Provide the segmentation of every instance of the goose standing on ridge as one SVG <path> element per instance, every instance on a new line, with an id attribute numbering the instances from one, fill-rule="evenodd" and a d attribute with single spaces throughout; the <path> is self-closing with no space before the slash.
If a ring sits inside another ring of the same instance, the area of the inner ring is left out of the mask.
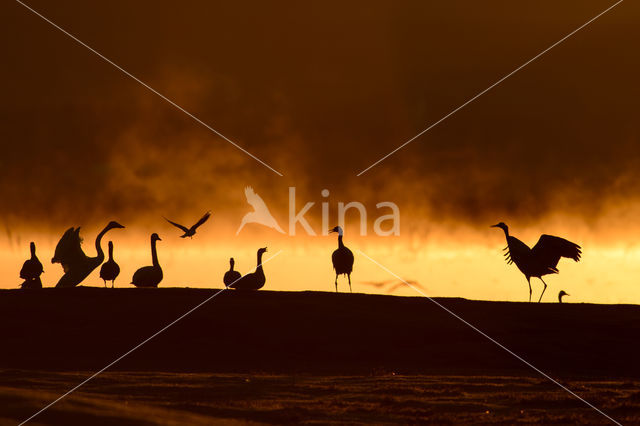
<path id="1" fill-rule="evenodd" d="M 184 238 L 189 237 L 191 238 L 196 234 L 196 229 L 207 221 L 211 215 L 211 212 L 207 212 L 200 218 L 198 222 L 189 228 L 172 221 L 164 217 L 165 220 L 174 226 L 182 230 L 185 233 L 179 237 Z"/>
<path id="2" fill-rule="evenodd" d="M 163 278 L 163 272 L 159 264 L 157 255 L 156 242 L 161 240 L 157 233 L 153 233 L 150 238 L 151 244 L 152 266 L 146 266 L 139 269 L 134 273 L 131 284 L 137 287 L 157 287 Z"/>
<path id="3" fill-rule="evenodd" d="M 225 287 L 229 287 L 230 285 L 234 283 L 240 278 L 241 278 L 241 274 L 238 271 L 234 270 L 234 258 L 230 258 L 230 270 L 225 273 L 223 278 L 223 282 L 225 285 Z"/>
<path id="4" fill-rule="evenodd" d="M 338 276 L 342 274 L 347 276 L 351 293 L 351 288 L 350 275 L 353 269 L 354 259 L 353 252 L 343 244 L 343 230 L 339 225 L 330 230 L 329 233 L 338 232 L 338 248 L 332 254 L 332 261 L 334 269 L 336 273 L 335 284 L 336 292 L 338 292 L 338 286 L 337 282 Z"/>
<path id="5" fill-rule="evenodd" d="M 515 263 L 518 268 L 525 276 L 528 282 L 530 290 L 529 302 L 531 302 L 531 296 L 532 292 L 530 280 L 533 277 L 538 277 L 545 285 L 538 301 L 539 303 L 547 287 L 547 285 L 542 278 L 543 275 L 558 273 L 557 264 L 562 257 L 570 258 L 577 262 L 580 260 L 581 252 L 581 246 L 562 238 L 544 234 L 540 238 L 534 247 L 530 249 L 528 246 L 518 239 L 509 235 L 508 226 L 502 222 L 491 226 L 500 228 L 504 231 L 507 242 L 505 257 L 508 264 Z"/>
<path id="6" fill-rule="evenodd" d="M 73 287 L 79 284 L 95 269 L 103 263 L 104 259 L 104 253 L 101 247 L 101 240 L 108 231 L 115 228 L 124 228 L 124 226 L 112 220 L 98 235 L 95 241 L 95 245 L 97 253 L 97 257 L 88 257 L 83 251 L 81 246 L 82 240 L 79 235 L 80 227 L 76 228 L 69 228 L 61 238 L 56 247 L 54 255 L 51 262 L 61 264 L 65 273 L 56 285 L 56 287 Z"/>
<path id="7" fill-rule="evenodd" d="M 20 272 L 20 278 L 25 280 L 20 286 L 25 289 L 32 288 L 42 288 L 42 284 L 39 276 L 44 272 L 43 267 L 36 255 L 36 247 L 34 242 L 30 242 L 30 251 L 31 255 L 30 259 L 26 260 L 23 265 Z"/>
<path id="8" fill-rule="evenodd" d="M 263 269 L 262 262 L 262 256 L 267 250 L 266 246 L 265 248 L 260 248 L 257 252 L 257 267 L 255 272 L 247 274 L 241 277 L 231 288 L 239 290 L 257 290 L 261 288 L 265 285 L 266 279 Z"/>
<path id="9" fill-rule="evenodd" d="M 106 288 L 106 281 L 112 281 L 112 289 L 114 286 L 114 282 L 120 272 L 120 268 L 118 264 L 114 261 L 113 256 L 113 245 L 112 241 L 108 241 L 108 261 L 103 264 L 100 271 L 100 276 L 103 280 Z"/>

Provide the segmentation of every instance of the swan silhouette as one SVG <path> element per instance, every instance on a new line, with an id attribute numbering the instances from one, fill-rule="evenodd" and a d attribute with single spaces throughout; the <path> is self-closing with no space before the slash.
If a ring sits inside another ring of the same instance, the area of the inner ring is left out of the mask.
<path id="1" fill-rule="evenodd" d="M 112 289 L 114 286 L 114 282 L 120 272 L 120 268 L 113 258 L 113 245 L 112 241 L 108 241 L 108 261 L 104 263 L 101 267 L 100 273 L 100 277 L 104 280 L 105 286 L 107 281 L 112 281 Z"/>
<path id="2" fill-rule="evenodd" d="M 69 228 L 63 235 L 57 245 L 51 262 L 61 264 L 65 273 L 56 285 L 56 287 L 73 287 L 79 284 L 95 269 L 103 263 L 104 259 L 104 253 L 101 247 L 101 240 L 108 231 L 115 228 L 124 228 L 124 226 L 112 220 L 98 235 L 95 241 L 95 245 L 97 253 L 97 257 L 88 257 L 83 251 L 81 246 L 82 240 L 79 234 L 80 228 Z"/>
<path id="3" fill-rule="evenodd" d="M 234 263 L 235 263 L 233 258 L 230 258 L 230 269 L 224 274 L 223 281 L 223 282 L 227 288 L 228 287 L 241 277 L 241 275 L 238 271 L 234 270 Z"/>
<path id="4" fill-rule="evenodd" d="M 163 278 L 163 272 L 159 264 L 157 255 L 156 242 L 161 240 L 157 233 L 153 233 L 150 238 L 151 244 L 152 266 L 147 266 L 140 268 L 134 273 L 131 284 L 137 287 L 157 287 Z"/>
<path id="5" fill-rule="evenodd" d="M 255 272 L 247 274 L 243 276 L 234 284 L 230 287 L 239 290 L 257 290 L 263 287 L 266 281 L 266 278 L 263 270 L 262 263 L 262 256 L 267 250 L 266 246 L 265 248 L 260 248 L 257 252 L 257 267 Z"/>
<path id="6" fill-rule="evenodd" d="M 351 291 L 350 275 L 353 269 L 354 259 L 353 253 L 343 243 L 343 230 L 339 225 L 330 230 L 329 233 L 338 232 L 338 248 L 332 254 L 332 261 L 336 276 L 335 282 L 336 292 L 338 292 L 338 285 L 337 283 L 338 275 L 345 274 L 348 278 L 349 286 Z"/>
<path id="7" fill-rule="evenodd" d="M 179 237 L 184 238 L 189 237 L 191 238 L 196 234 L 196 229 L 207 221 L 211 215 L 211 212 L 207 212 L 200 218 L 198 222 L 189 228 L 172 221 L 164 217 L 165 220 L 174 226 L 182 230 L 185 233 Z"/>
<path id="8" fill-rule="evenodd" d="M 252 187 L 245 187 L 245 195 L 248 203 L 253 207 L 254 211 L 248 213 L 243 217 L 239 228 L 236 233 L 237 236 L 246 223 L 257 223 L 276 230 L 281 233 L 285 233 L 279 225 L 260 196 L 254 191 Z"/>
<path id="9" fill-rule="evenodd" d="M 34 242 L 30 242 L 30 251 L 31 255 L 30 259 L 26 260 L 23 265 L 20 272 L 20 278 L 26 280 L 21 284 L 21 288 L 27 289 L 32 288 L 42 288 L 42 284 L 39 276 L 44 272 L 43 266 L 36 255 L 36 247 Z"/>

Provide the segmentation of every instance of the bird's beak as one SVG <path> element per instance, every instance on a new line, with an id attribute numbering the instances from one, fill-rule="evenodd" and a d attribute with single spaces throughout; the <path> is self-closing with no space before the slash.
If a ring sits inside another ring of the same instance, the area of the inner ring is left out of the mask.
<path id="1" fill-rule="evenodd" d="M 162 241 L 163 240 L 159 237 L 158 236 L 158 241 Z"/>
<path id="2" fill-rule="evenodd" d="M 492 225 L 489 227 L 498 227 L 498 224 L 494 224 L 496 225 Z"/>
<path id="3" fill-rule="evenodd" d="M 337 232 L 333 229 L 329 230 L 329 233 L 332 233 Z"/>

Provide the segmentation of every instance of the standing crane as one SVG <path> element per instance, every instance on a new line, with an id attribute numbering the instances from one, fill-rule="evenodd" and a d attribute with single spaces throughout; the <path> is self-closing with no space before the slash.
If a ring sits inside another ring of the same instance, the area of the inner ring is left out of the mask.
<path id="1" fill-rule="evenodd" d="M 580 260 L 581 252 L 581 247 L 574 243 L 559 237 L 543 234 L 533 248 L 529 248 L 526 244 L 509 234 L 508 226 L 505 223 L 501 222 L 491 227 L 501 228 L 504 231 L 507 242 L 505 257 L 508 264 L 515 263 L 518 268 L 525 276 L 528 282 L 530 291 L 529 302 L 531 302 L 531 296 L 532 292 L 530 280 L 533 276 L 538 278 L 544 283 L 544 288 L 538 301 L 539 303 L 547 287 L 547 285 L 542 278 L 543 275 L 551 274 L 560 272 L 556 267 L 561 257 L 570 258 L 577 262 Z"/>
<path id="2" fill-rule="evenodd" d="M 338 232 L 338 247 L 332 254 L 332 261 L 336 276 L 335 282 L 336 292 L 338 292 L 338 287 L 337 280 L 339 275 L 343 274 L 347 276 L 351 293 L 351 288 L 350 275 L 353 269 L 354 259 L 353 252 L 343 244 L 343 230 L 340 226 L 336 226 L 328 233 Z"/>

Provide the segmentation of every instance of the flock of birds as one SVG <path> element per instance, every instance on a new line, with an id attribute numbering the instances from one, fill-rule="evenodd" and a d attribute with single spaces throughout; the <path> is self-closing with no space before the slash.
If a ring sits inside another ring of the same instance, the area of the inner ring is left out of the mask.
<path id="1" fill-rule="evenodd" d="M 95 241 L 96 257 L 90 257 L 85 254 L 81 246 L 80 228 L 70 228 L 63 234 L 56 247 L 51 263 L 61 263 L 64 273 L 56 285 L 58 288 L 78 286 L 92 272 L 101 264 L 100 275 L 106 288 L 108 280 L 114 288 L 115 282 L 120 273 L 120 268 L 113 256 L 114 246 L 112 241 L 108 241 L 108 260 L 104 263 L 105 255 L 102 249 L 102 239 L 106 233 L 113 229 L 121 229 L 125 227 L 117 222 L 112 221 L 98 234 Z M 257 249 L 257 266 L 254 272 L 242 275 L 234 269 L 234 259 L 230 257 L 230 269 L 224 274 L 223 281 L 226 287 L 241 290 L 258 290 L 266 284 L 266 278 L 262 264 L 262 259 L 267 247 Z M 153 233 L 150 238 L 152 265 L 139 268 L 133 275 L 131 283 L 137 287 L 157 287 L 163 278 L 163 272 L 158 260 L 157 249 L 157 242 L 162 240 L 157 233 Z M 338 232 L 338 248 L 333 254 L 332 259 L 336 275 L 335 287 L 337 292 L 337 279 L 340 274 L 347 275 L 351 289 L 350 275 L 353 269 L 354 255 L 343 243 L 343 229 L 337 225 L 331 232 Z M 42 288 L 41 275 L 44 271 L 42 264 L 37 256 L 35 242 L 30 242 L 31 257 L 25 261 L 20 272 L 20 278 L 25 281 L 20 286 L 25 289 Z M 211 213 L 207 212 L 198 222 L 189 228 L 165 218 L 168 222 L 182 231 L 181 238 L 193 237 L 197 229 L 209 219 Z"/>
<path id="2" fill-rule="evenodd" d="M 108 260 L 104 262 L 105 256 L 101 246 L 102 237 L 112 229 L 125 228 L 120 224 L 112 220 L 96 237 L 95 244 L 97 254 L 94 258 L 87 256 L 81 248 L 80 228 L 70 228 L 63 234 L 56 247 L 51 263 L 61 263 L 64 273 L 55 287 L 74 287 L 81 283 L 91 272 L 101 265 L 100 276 L 104 281 L 105 287 L 110 280 L 113 288 L 120 273 L 120 268 L 113 258 L 113 242 L 108 242 Z M 559 272 L 556 265 L 563 256 L 578 262 L 581 256 L 581 246 L 560 237 L 543 234 L 533 248 L 529 248 L 526 244 L 509 234 L 509 227 L 502 222 L 491 226 L 503 229 L 507 243 L 504 256 L 508 264 L 514 263 L 525 276 L 529 286 L 529 303 L 532 296 L 531 278 L 535 277 L 541 280 L 544 286 L 538 302 L 540 302 L 547 286 L 541 276 Z M 258 290 L 266 284 L 266 278 L 262 265 L 262 256 L 268 249 L 264 247 L 257 250 L 257 266 L 255 272 L 242 275 L 234 269 L 235 263 L 233 258 L 229 259 L 230 269 L 224 274 L 223 282 L 226 287 L 241 290 Z M 150 238 L 152 265 L 140 268 L 134 274 L 130 283 L 137 287 L 157 287 L 164 277 L 158 259 L 156 243 L 161 240 L 157 233 L 153 233 Z M 339 275 L 346 275 L 351 292 L 351 274 L 353 270 L 354 256 L 352 252 L 343 242 L 343 230 L 339 225 L 329 231 L 338 234 L 338 247 L 332 254 L 332 262 L 336 276 L 334 284 L 337 293 Z M 36 255 L 36 245 L 31 241 L 30 246 L 31 256 L 24 264 L 20 272 L 20 278 L 24 280 L 22 288 L 42 288 L 40 276 L 44 271 L 43 266 Z M 211 213 L 207 212 L 198 222 L 189 228 L 165 218 L 168 222 L 182 231 L 181 238 L 193 237 L 197 229 L 209 219 Z M 562 304 L 562 298 L 569 295 L 561 290 L 558 295 L 558 301 Z"/>

